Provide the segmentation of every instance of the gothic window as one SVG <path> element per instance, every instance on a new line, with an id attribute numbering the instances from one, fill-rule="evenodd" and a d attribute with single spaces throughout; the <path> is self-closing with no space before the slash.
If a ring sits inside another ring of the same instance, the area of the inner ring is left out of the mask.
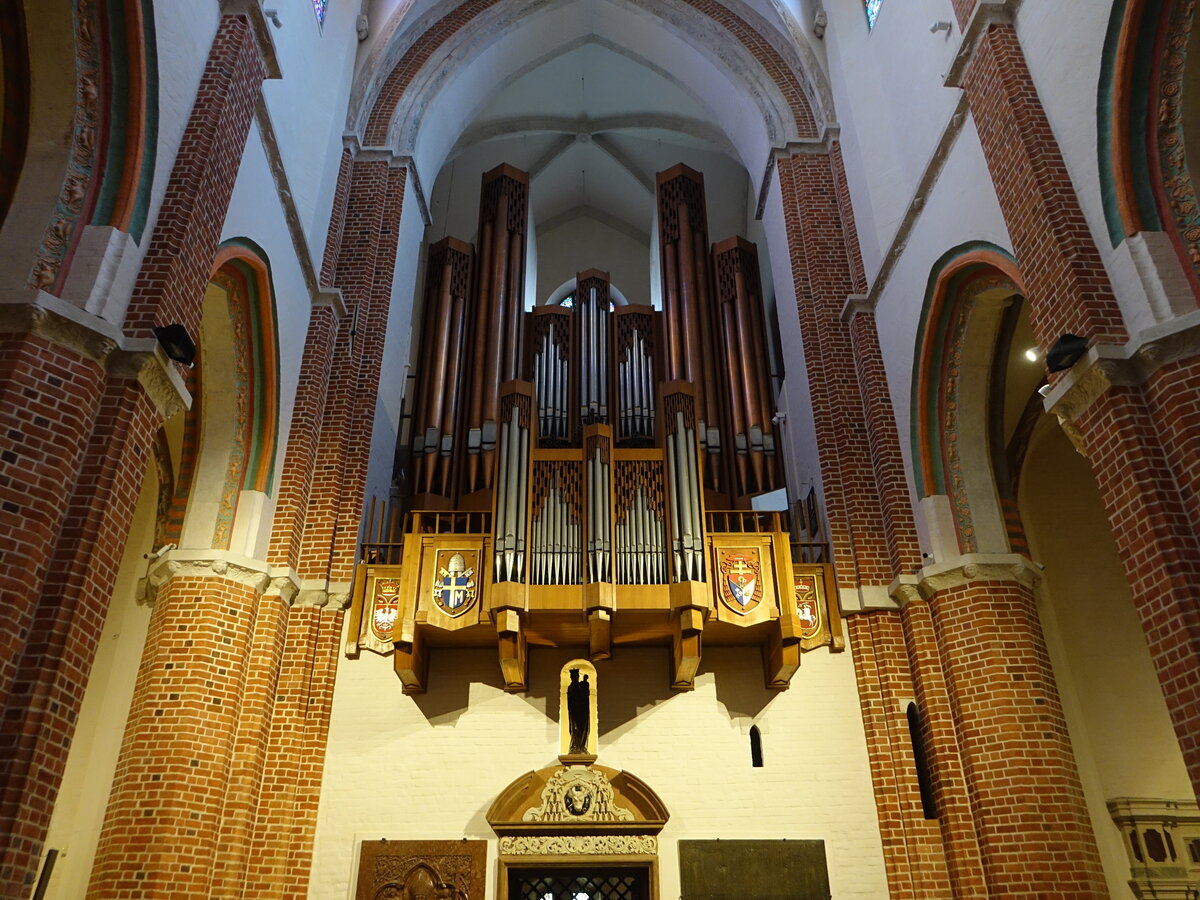
<path id="1" fill-rule="evenodd" d="M 864 0 L 865 10 L 869 29 L 874 27 L 882 2 L 882 0 Z"/>
<path id="2" fill-rule="evenodd" d="M 327 0 L 312 0 L 316 16 L 319 24 L 322 24 L 325 17 Z"/>

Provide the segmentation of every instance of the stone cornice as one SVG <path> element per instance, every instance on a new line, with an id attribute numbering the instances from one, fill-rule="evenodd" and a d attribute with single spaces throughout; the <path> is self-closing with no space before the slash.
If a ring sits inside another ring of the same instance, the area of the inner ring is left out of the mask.
<path id="1" fill-rule="evenodd" d="M 997 581 L 1014 582 L 1034 588 L 1041 579 L 1041 567 L 1026 557 L 1016 554 L 995 554 L 977 553 L 962 555 L 926 566 L 916 575 L 902 575 L 889 586 L 889 593 L 901 607 L 915 600 L 925 600 L 940 592 L 984 581 Z"/>
<path id="2" fill-rule="evenodd" d="M 112 377 L 135 377 L 156 406 L 159 414 L 164 420 L 191 406 L 192 399 L 175 365 L 165 355 L 156 339 L 126 339 L 123 347 L 110 354 L 107 360 L 107 370 Z"/>
<path id="3" fill-rule="evenodd" d="M 853 294 L 846 297 L 840 316 L 842 323 L 848 325 L 856 314 L 873 314 L 874 308 L 868 295 L 857 294 Z"/>
<path id="4" fill-rule="evenodd" d="M 167 358 L 154 338 L 137 339 L 126 336 L 113 324 L 55 296 L 39 291 L 35 296 L 24 292 L 0 298 L 0 331 L 21 334 L 34 334 L 53 344 L 70 350 L 103 366 L 111 376 L 136 378 L 152 399 L 164 419 L 183 409 L 190 408 L 191 398 L 174 364 Z"/>
<path id="5" fill-rule="evenodd" d="M 1085 453 L 1081 437 L 1074 423 L 1090 406 L 1112 386 L 1137 386 L 1143 384 L 1162 367 L 1176 361 L 1200 354 L 1200 310 L 1195 310 L 1172 320 L 1154 325 L 1138 333 L 1125 345 L 1097 344 L 1069 370 L 1061 376 L 1045 397 L 1045 409 L 1054 414 L 1079 451 Z"/>
<path id="6" fill-rule="evenodd" d="M 301 582 L 295 572 L 285 567 L 272 567 L 263 561 L 222 550 L 184 548 L 171 551 L 152 563 L 146 575 L 147 597 L 151 603 L 160 590 L 173 579 L 178 577 L 219 578 L 250 586 L 262 596 L 280 596 L 289 605 L 293 605 L 299 593 Z"/>
<path id="7" fill-rule="evenodd" d="M 351 582 L 332 582 L 321 579 L 306 579 L 299 582 L 299 591 L 292 604 L 296 606 L 323 609 L 347 609 L 350 603 Z"/>

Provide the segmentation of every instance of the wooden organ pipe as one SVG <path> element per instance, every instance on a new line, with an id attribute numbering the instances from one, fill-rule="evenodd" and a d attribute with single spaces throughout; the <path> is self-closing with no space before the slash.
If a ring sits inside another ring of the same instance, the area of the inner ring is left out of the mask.
<path id="1" fill-rule="evenodd" d="M 733 237 L 714 245 L 712 253 L 716 282 L 716 292 L 724 326 L 724 349 L 737 477 L 737 494 L 743 498 L 782 487 L 783 480 L 772 431 L 774 397 L 768 365 L 768 347 L 761 309 L 762 303 L 757 253 L 753 244 L 739 237 Z"/>
<path id="2" fill-rule="evenodd" d="M 707 221 L 702 174 L 680 164 L 657 174 L 657 198 L 667 358 L 665 379 L 686 381 L 694 387 L 698 437 L 702 453 L 704 488 L 720 492 L 726 489 L 720 454 L 723 415 L 722 378 L 714 377 L 709 368 L 715 352 L 714 337 L 721 330 L 715 322 L 708 267 Z"/>
<path id="3" fill-rule="evenodd" d="M 471 400 L 466 423 L 468 456 L 463 494 L 492 489 L 495 471 L 494 460 L 497 436 L 498 385 L 519 377 L 524 298 L 526 229 L 528 210 L 528 175 L 510 166 L 502 165 L 483 175 L 480 210 L 480 250 L 478 288 L 476 298 Z"/>
<path id="4" fill-rule="evenodd" d="M 422 330 L 421 379 L 413 425 L 413 488 L 416 495 L 449 498 L 453 495 L 452 461 L 455 450 L 455 434 L 458 411 L 460 364 L 464 331 L 464 314 L 471 281 L 471 269 L 474 253 L 470 245 L 448 236 L 431 247 L 426 279 L 426 295 Z"/>

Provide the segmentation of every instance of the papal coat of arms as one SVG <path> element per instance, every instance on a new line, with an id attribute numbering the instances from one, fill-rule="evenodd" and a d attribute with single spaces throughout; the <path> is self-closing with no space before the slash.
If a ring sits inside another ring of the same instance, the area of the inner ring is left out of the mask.
<path id="1" fill-rule="evenodd" d="M 400 583 L 399 579 L 378 579 L 375 584 L 375 588 L 370 619 L 370 628 L 375 637 L 388 643 L 392 640 L 393 630 L 400 611 L 400 600 L 399 595 Z"/>
<path id="2" fill-rule="evenodd" d="M 761 561 L 759 548 L 741 548 L 737 549 L 721 549 L 718 554 L 721 577 L 721 596 L 728 606 L 736 612 L 744 614 L 757 606 L 762 601 L 763 589 L 761 577 Z"/>
<path id="3" fill-rule="evenodd" d="M 818 575 L 796 574 L 794 578 L 794 599 L 797 616 L 801 624 L 801 639 L 808 640 L 816 637 L 822 630 L 822 621 L 821 604 L 818 592 L 817 581 Z"/>
<path id="4" fill-rule="evenodd" d="M 433 599 L 442 611 L 452 616 L 457 616 L 466 611 L 474 602 L 478 590 L 474 581 L 476 557 L 476 551 L 441 550 L 437 552 L 436 571 L 433 587 Z"/>

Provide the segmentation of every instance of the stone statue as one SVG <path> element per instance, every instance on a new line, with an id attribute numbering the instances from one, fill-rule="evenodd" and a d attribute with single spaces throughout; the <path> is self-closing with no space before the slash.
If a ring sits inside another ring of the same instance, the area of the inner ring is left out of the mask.
<path id="1" fill-rule="evenodd" d="M 590 696 L 591 688 L 588 675 L 584 674 L 581 682 L 578 668 L 571 668 L 569 672 L 571 681 L 566 690 L 566 694 L 570 745 L 569 751 L 571 755 L 587 754 L 590 729 Z"/>

